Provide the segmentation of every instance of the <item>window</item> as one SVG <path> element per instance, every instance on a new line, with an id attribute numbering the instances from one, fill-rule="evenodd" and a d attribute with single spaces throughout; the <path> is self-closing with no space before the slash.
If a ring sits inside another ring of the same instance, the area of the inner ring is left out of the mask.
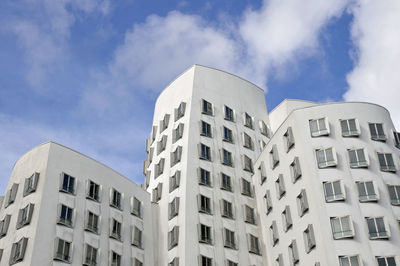
<path id="1" fill-rule="evenodd" d="M 200 155 L 200 159 L 211 161 L 211 151 L 209 146 L 205 146 L 207 145 L 201 143 L 200 146 L 200 152 L 199 150 Z"/>
<path id="2" fill-rule="evenodd" d="M 96 266 L 97 264 L 97 248 L 94 247 L 88 244 L 85 244 L 85 254 L 84 261 L 83 265 L 88 266 Z"/>
<path id="3" fill-rule="evenodd" d="M 400 134 L 399 132 L 395 132 L 394 130 L 393 134 L 394 134 L 395 147 L 399 148 L 400 150 Z"/>
<path id="4" fill-rule="evenodd" d="M 72 246 L 71 242 L 66 241 L 60 238 L 57 238 L 56 241 L 56 246 L 54 260 L 57 260 L 69 263 L 71 263 L 71 252 Z"/>
<path id="5" fill-rule="evenodd" d="M 272 149 L 270 151 L 271 168 L 274 169 L 279 163 L 279 159 L 278 152 L 276 144 L 275 143 L 272 147 Z"/>
<path id="6" fill-rule="evenodd" d="M 247 148 L 251 150 L 254 150 L 254 144 L 252 139 L 249 135 L 244 132 L 242 134 L 243 141 L 243 145 L 246 149 Z"/>
<path id="7" fill-rule="evenodd" d="M 295 143 L 293 134 L 292 129 L 293 128 L 289 127 L 288 128 L 284 135 L 284 138 L 286 146 L 286 151 L 289 152 L 292 147 L 293 147 Z"/>
<path id="8" fill-rule="evenodd" d="M 121 266 L 121 255 L 120 255 L 117 253 L 113 251 L 111 253 L 111 266 Z"/>
<path id="9" fill-rule="evenodd" d="M 245 222 L 252 224 L 256 224 L 255 214 L 254 209 L 247 205 L 244 206 L 245 214 Z"/>
<path id="10" fill-rule="evenodd" d="M 152 126 L 151 139 L 151 144 L 153 143 L 156 138 L 157 132 L 157 126 Z"/>
<path id="11" fill-rule="evenodd" d="M 143 266 L 143 262 L 139 260 L 136 258 L 134 260 L 134 266 Z"/>
<path id="12" fill-rule="evenodd" d="M 5 199 L 5 208 L 7 207 L 15 201 L 16 196 L 18 188 L 18 184 L 17 183 L 13 183 L 13 184 L 9 190 L 7 191 Z"/>
<path id="13" fill-rule="evenodd" d="M 157 187 L 154 188 L 152 192 L 152 200 L 153 202 L 157 202 L 161 199 L 162 195 L 162 183 L 158 183 Z"/>
<path id="14" fill-rule="evenodd" d="M 200 185 L 211 186 L 211 177 L 210 172 L 202 168 L 198 168 L 199 174 L 199 183 Z"/>
<path id="15" fill-rule="evenodd" d="M 355 168 L 368 167 L 368 163 L 364 153 L 364 149 L 349 149 L 348 151 L 350 162 L 350 166 L 351 168 Z"/>
<path id="16" fill-rule="evenodd" d="M 179 162 L 181 161 L 182 152 L 182 148 L 183 147 L 180 146 L 176 147 L 175 151 L 171 153 L 171 159 L 170 157 L 171 163 L 170 161 L 171 167 L 175 165 Z"/>
<path id="17" fill-rule="evenodd" d="M 207 257 L 203 255 L 200 255 L 199 258 L 199 266 L 212 266 L 212 258 Z"/>
<path id="18" fill-rule="evenodd" d="M 387 229 L 386 228 L 385 222 L 383 217 L 367 217 L 366 220 L 369 232 L 369 235 L 370 239 L 389 238 L 389 233 Z"/>
<path id="19" fill-rule="evenodd" d="M 12 246 L 11 251 L 9 264 L 11 265 L 19 262 L 23 260 L 24 258 L 26 248 L 28 240 L 28 238 L 22 238 L 17 242 L 13 243 Z"/>
<path id="20" fill-rule="evenodd" d="M 266 144 L 263 140 L 259 140 L 260 151 L 263 151 L 264 147 L 265 149 Z"/>
<path id="21" fill-rule="evenodd" d="M 309 253 L 316 245 L 314 232 L 312 224 L 309 224 L 306 229 L 303 233 L 304 241 L 305 245 L 306 253 Z"/>
<path id="22" fill-rule="evenodd" d="M 163 158 L 161 158 L 158 163 L 159 164 L 155 164 L 155 178 L 156 178 L 162 174 L 163 174 L 164 169 L 165 159 Z"/>
<path id="23" fill-rule="evenodd" d="M 138 248 L 142 248 L 142 229 L 141 231 L 138 227 L 134 226 L 133 228 L 132 226 L 132 245 L 138 247 Z"/>
<path id="24" fill-rule="evenodd" d="M 223 141 L 224 141 L 228 142 L 233 143 L 233 135 L 232 130 L 224 126 L 223 129 Z"/>
<path id="25" fill-rule="evenodd" d="M 11 217 L 11 215 L 5 215 L 3 219 L 3 220 L 0 221 L 0 238 L 4 237 L 5 236 L 6 236 L 8 229 Z"/>
<path id="26" fill-rule="evenodd" d="M 232 153 L 224 149 L 222 149 L 222 164 L 229 166 L 233 166 L 233 164 Z"/>
<path id="27" fill-rule="evenodd" d="M 285 208 L 282 213 L 282 218 L 283 228 L 286 233 L 290 228 L 291 228 L 293 224 L 292 220 L 290 207 L 287 205 L 286 204 Z"/>
<path id="28" fill-rule="evenodd" d="M 167 136 L 165 135 L 163 135 L 160 140 L 157 144 L 157 155 L 158 155 L 166 149 L 167 141 Z"/>
<path id="29" fill-rule="evenodd" d="M 251 129 L 253 129 L 253 119 L 247 112 L 243 114 L 244 124 L 247 127 Z"/>
<path id="30" fill-rule="evenodd" d="M 132 214 L 140 218 L 142 213 L 142 204 L 140 200 L 135 197 L 132 197 L 131 200 L 131 214 Z"/>
<path id="31" fill-rule="evenodd" d="M 319 119 L 309 120 L 310 128 L 312 137 L 316 137 L 329 135 L 329 130 L 328 123 L 326 118 L 321 118 Z"/>
<path id="32" fill-rule="evenodd" d="M 34 206 L 34 204 L 28 204 L 27 206 L 22 209 L 19 210 L 18 215 L 16 228 L 18 229 L 24 226 L 29 224 L 31 220 L 33 212 Z"/>
<path id="33" fill-rule="evenodd" d="M 113 218 L 111 218 L 110 221 L 111 228 L 110 237 L 117 240 L 121 241 L 121 231 L 122 223 L 117 220 Z"/>
<path id="34" fill-rule="evenodd" d="M 339 256 L 339 258 L 340 266 L 361 266 L 360 262 L 359 257 L 358 255 L 354 255 L 350 256 Z"/>
<path id="35" fill-rule="evenodd" d="M 169 250 L 178 245 L 179 235 L 179 228 L 178 226 L 174 226 L 171 231 L 168 232 L 168 248 Z"/>
<path id="36" fill-rule="evenodd" d="M 360 202 L 377 201 L 378 199 L 378 197 L 375 191 L 374 185 L 373 181 L 365 181 L 363 182 L 359 181 L 361 182 L 356 182 L 358 190 L 359 196 L 359 200 Z"/>
<path id="37" fill-rule="evenodd" d="M 267 190 L 264 196 L 264 198 L 266 209 L 266 213 L 269 214 L 272 210 L 273 208 L 272 203 L 272 199 L 270 193 L 270 192 L 271 191 Z"/>
<path id="38" fill-rule="evenodd" d="M 307 212 L 309 208 L 308 201 L 305 189 L 302 189 L 300 193 L 297 197 L 297 203 L 299 216 L 301 217 Z"/>
<path id="39" fill-rule="evenodd" d="M 223 173 L 221 173 L 221 189 L 224 190 L 228 191 L 232 191 L 231 178 L 231 177 Z"/>
<path id="40" fill-rule="evenodd" d="M 175 189 L 179 187 L 180 183 L 181 172 L 180 171 L 176 171 L 174 175 L 170 177 L 169 184 L 169 192 L 171 192 L 175 190 Z"/>
<path id="41" fill-rule="evenodd" d="M 72 194 L 75 194 L 75 181 L 76 181 L 75 177 L 73 177 L 67 174 L 63 173 L 62 174 L 62 180 L 61 184 L 60 191 Z"/>
<path id="42" fill-rule="evenodd" d="M 345 137 L 350 137 L 357 136 L 360 134 L 358 124 L 356 120 L 357 119 L 348 119 L 344 120 L 340 120 L 341 127 L 342 131 L 342 136 Z"/>
<path id="43" fill-rule="evenodd" d="M 208 214 L 212 214 L 211 203 L 211 199 L 203 195 L 198 195 L 198 202 L 199 212 Z"/>
<path id="44" fill-rule="evenodd" d="M 87 183 L 87 193 L 86 198 L 96 201 L 99 201 L 100 199 L 100 185 L 90 180 L 88 180 Z"/>
<path id="45" fill-rule="evenodd" d="M 175 257 L 172 261 L 168 263 L 168 266 L 179 266 L 179 258 L 177 257 Z"/>
<path id="46" fill-rule="evenodd" d="M 266 181 L 267 177 L 266 172 L 265 165 L 263 161 L 261 161 L 260 165 L 258 169 L 259 169 L 260 177 L 260 183 L 261 185 Z"/>
<path id="47" fill-rule="evenodd" d="M 396 172 L 396 168 L 394 163 L 393 158 L 391 153 L 377 153 L 378 155 L 379 162 L 380 166 L 380 170 L 383 171 L 392 172 Z"/>
<path id="48" fill-rule="evenodd" d="M 295 157 L 293 161 L 290 165 L 290 169 L 292 180 L 293 184 L 294 183 L 300 178 L 302 174 L 300 166 L 300 162 L 298 157 Z"/>
<path id="49" fill-rule="evenodd" d="M 391 203 L 392 205 L 396 205 L 396 206 L 400 205 L 400 185 L 388 185 L 388 187 Z"/>
<path id="50" fill-rule="evenodd" d="M 369 127 L 372 141 L 373 140 L 380 141 L 386 141 L 386 136 L 383 129 L 383 124 L 381 123 L 369 123 Z"/>
<path id="51" fill-rule="evenodd" d="M 94 213 L 88 210 L 86 218 L 86 223 L 85 230 L 95 233 L 98 233 L 99 221 L 99 216 Z"/>
<path id="52" fill-rule="evenodd" d="M 262 134 L 267 137 L 269 138 L 270 137 L 270 133 L 268 128 L 264 121 L 260 120 L 259 122 L 260 130 L 261 134 Z"/>
<path id="53" fill-rule="evenodd" d="M 222 217 L 233 219 L 234 218 L 233 214 L 233 210 L 232 203 L 228 201 L 223 199 L 222 201 L 221 199 L 221 213 Z"/>
<path id="54" fill-rule="evenodd" d="M 209 123 L 202 121 L 201 122 L 201 133 L 200 135 L 208 137 L 212 137 L 211 125 Z"/>
<path id="55" fill-rule="evenodd" d="M 199 224 L 199 242 L 202 243 L 208 244 L 212 244 L 211 227 L 203 224 Z"/>
<path id="56" fill-rule="evenodd" d="M 57 223 L 63 225 L 70 227 L 72 227 L 73 223 L 73 209 L 63 204 L 60 204 L 58 207 L 59 214 Z"/>
<path id="57" fill-rule="evenodd" d="M 208 115 L 213 115 L 213 108 L 211 103 L 203 99 L 202 102 L 202 113 Z"/>
<path id="58" fill-rule="evenodd" d="M 234 262 L 230 260 L 225 261 L 227 262 L 227 266 L 238 266 L 238 263 Z"/>
<path id="59" fill-rule="evenodd" d="M 337 165 L 337 161 L 336 156 L 335 149 L 331 147 L 332 148 L 321 149 L 317 149 L 316 152 L 317 160 L 319 169 L 320 168 L 334 167 Z"/>
<path id="60" fill-rule="evenodd" d="M 330 218 L 333 236 L 334 239 L 352 238 L 354 236 L 354 232 L 352 222 L 350 218 L 350 216 L 344 216 L 342 217 L 332 217 Z"/>
<path id="61" fill-rule="evenodd" d="M 169 219 L 171 219 L 178 215 L 179 211 L 179 197 L 177 197 L 173 199 L 169 204 Z"/>
<path id="62" fill-rule="evenodd" d="M 224 247 L 235 249 L 236 247 L 235 235 L 234 231 L 232 231 L 226 228 L 223 229 L 224 241 Z"/>
<path id="63" fill-rule="evenodd" d="M 227 106 L 224 106 L 224 116 L 225 120 L 232 121 L 233 123 L 234 119 L 234 113 L 232 109 Z"/>
<path id="64" fill-rule="evenodd" d="M 289 246 L 288 249 L 289 253 L 290 265 L 294 265 L 298 263 L 299 263 L 299 257 L 297 245 L 296 240 L 293 240 Z"/>
<path id="65" fill-rule="evenodd" d="M 330 202 L 335 201 L 345 200 L 344 188 L 342 183 L 341 180 L 336 180 L 338 181 L 328 181 L 323 183 L 324 187 L 325 195 L 326 202 Z"/>
<path id="66" fill-rule="evenodd" d="M 252 159 L 250 158 L 246 155 L 242 155 L 242 158 L 243 170 L 253 173 L 253 168 Z"/>
<path id="67" fill-rule="evenodd" d="M 241 182 L 242 186 L 240 187 L 242 187 L 241 194 L 249 197 L 252 197 L 252 192 L 251 183 L 243 178 L 242 177 Z"/>
<path id="68" fill-rule="evenodd" d="M 178 107 L 178 108 L 175 109 L 175 121 L 179 120 L 180 118 L 184 116 L 186 107 L 186 103 L 185 102 L 181 102 Z"/>
<path id="69" fill-rule="evenodd" d="M 163 120 L 160 121 L 160 135 L 167 127 L 168 129 L 170 115 L 169 114 L 165 114 Z"/>
<path id="70" fill-rule="evenodd" d="M 30 177 L 25 179 L 23 195 L 24 197 L 33 192 L 36 190 L 37 185 L 39 177 L 39 173 L 35 172 L 37 173 L 32 174 Z"/>
<path id="71" fill-rule="evenodd" d="M 112 188 L 111 190 L 110 201 L 110 206 L 114 207 L 121 210 L 122 208 L 122 194 L 118 191 L 116 189 Z"/>
<path id="72" fill-rule="evenodd" d="M 277 225 L 276 221 L 273 221 L 270 227 L 270 233 L 272 242 L 272 246 L 274 246 L 279 242 L 279 238 Z"/>
<path id="73" fill-rule="evenodd" d="M 393 256 L 391 257 L 376 257 L 378 264 L 378 266 L 396 266 L 395 258 Z"/>
<path id="74" fill-rule="evenodd" d="M 286 191 L 285 185 L 284 182 L 283 176 L 284 175 L 280 174 L 275 182 L 275 184 L 277 192 L 277 198 L 280 199 L 285 195 Z"/>
<path id="75" fill-rule="evenodd" d="M 174 129 L 173 134 L 173 143 L 174 143 L 183 137 L 184 124 L 180 123 L 177 127 L 178 128 Z"/>
<path id="76" fill-rule="evenodd" d="M 249 252 L 255 254 L 261 255 L 259 243 L 259 241 L 257 237 L 251 234 L 248 234 L 248 240 Z"/>
<path id="77" fill-rule="evenodd" d="M 283 259 L 283 255 L 281 252 L 276 259 L 275 262 L 276 262 L 276 266 L 284 266 Z"/>

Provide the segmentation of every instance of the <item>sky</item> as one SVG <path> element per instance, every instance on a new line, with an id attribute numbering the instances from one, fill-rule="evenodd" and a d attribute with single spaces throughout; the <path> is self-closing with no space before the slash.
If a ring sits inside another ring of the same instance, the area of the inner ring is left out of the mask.
<path id="1" fill-rule="evenodd" d="M 52 140 L 81 152 L 111 167 L 139 184 L 143 182 L 142 163 L 145 158 L 145 140 L 150 134 L 155 100 L 166 85 L 193 64 L 200 64 L 221 69 L 245 78 L 264 89 L 268 110 L 271 110 L 286 98 L 310 100 L 322 103 L 336 101 L 367 101 L 385 106 L 390 112 L 395 125 L 400 128 L 400 53 L 400 0 L 302 0 L 216 0 L 212 1 L 84 0 L 1 0 L 0 5 L 0 194 L 5 191 L 14 164 L 25 152 L 42 143 Z"/>

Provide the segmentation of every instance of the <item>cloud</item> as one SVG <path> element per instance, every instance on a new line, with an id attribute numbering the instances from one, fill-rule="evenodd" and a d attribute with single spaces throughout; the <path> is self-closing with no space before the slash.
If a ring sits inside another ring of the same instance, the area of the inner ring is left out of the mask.
<path id="1" fill-rule="evenodd" d="M 347 78 L 349 89 L 344 96 L 344 99 L 348 101 L 365 101 L 378 103 L 388 108 L 396 125 L 398 130 L 400 129 L 400 111 L 398 101 L 400 97 L 400 77 L 399 73 L 400 65 L 400 2 L 396 0 L 378 1 L 358 1 L 352 8 L 354 19 L 351 33 L 355 48 L 353 52 L 355 61 L 355 66 L 351 73 L 348 74 Z"/>

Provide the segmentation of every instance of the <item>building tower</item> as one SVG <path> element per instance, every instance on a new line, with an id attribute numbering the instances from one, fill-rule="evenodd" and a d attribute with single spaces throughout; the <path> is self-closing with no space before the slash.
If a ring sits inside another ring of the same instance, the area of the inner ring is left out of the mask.
<path id="1" fill-rule="evenodd" d="M 146 190 L 151 193 L 153 202 L 157 202 L 159 206 L 159 244 L 158 251 L 159 265 L 258 265 L 266 265 L 266 251 L 261 237 L 261 227 L 251 180 L 254 162 L 269 139 L 268 118 L 263 90 L 251 83 L 231 74 L 204 66 L 194 65 L 165 88 L 158 98 L 155 107 L 152 132 L 147 144 L 148 157 L 144 164 Z"/>

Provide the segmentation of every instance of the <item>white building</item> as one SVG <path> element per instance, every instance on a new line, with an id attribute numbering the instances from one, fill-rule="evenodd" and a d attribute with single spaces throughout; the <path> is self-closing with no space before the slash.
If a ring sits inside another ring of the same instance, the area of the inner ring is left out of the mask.
<path id="1" fill-rule="evenodd" d="M 165 88 L 156 101 L 151 137 L 146 141 L 147 158 L 144 163 L 145 183 L 143 189 L 108 167 L 73 150 L 52 142 L 38 146 L 21 157 L 14 166 L 4 199 L 0 199 L 0 265 L 63 265 L 204 266 L 280 266 L 284 265 L 321 266 L 400 266 L 400 192 L 399 161 L 400 135 L 396 132 L 386 108 L 366 103 L 342 103 L 320 104 L 302 101 L 285 100 L 268 115 L 263 91 L 255 85 L 236 76 L 216 69 L 196 65 L 190 68 Z"/>

